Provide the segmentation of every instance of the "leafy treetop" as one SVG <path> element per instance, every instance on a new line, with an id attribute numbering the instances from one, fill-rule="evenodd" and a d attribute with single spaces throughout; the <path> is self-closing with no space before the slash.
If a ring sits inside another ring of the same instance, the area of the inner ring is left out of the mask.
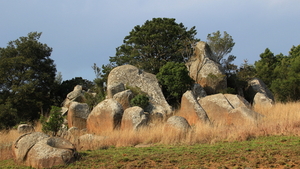
<path id="1" fill-rule="evenodd" d="M 110 58 L 110 62 L 117 66 L 126 64 L 130 64 L 135 66 L 146 71 L 154 74 L 158 73 L 160 68 L 165 64 L 170 61 L 177 62 L 183 62 L 187 60 L 191 55 L 192 51 L 192 46 L 195 42 L 200 40 L 195 38 L 196 33 L 195 26 L 188 30 L 182 23 L 176 23 L 174 18 L 153 18 L 151 21 L 147 20 L 142 26 L 138 25 L 124 38 L 123 45 L 119 46 L 116 50 L 116 56 Z"/>

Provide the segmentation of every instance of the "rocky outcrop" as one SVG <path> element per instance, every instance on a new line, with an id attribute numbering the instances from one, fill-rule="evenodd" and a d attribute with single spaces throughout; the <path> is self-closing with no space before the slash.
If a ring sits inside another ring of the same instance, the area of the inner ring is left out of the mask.
<path id="1" fill-rule="evenodd" d="M 172 110 L 168 103 L 167 103 L 159 85 L 155 75 L 140 70 L 134 66 L 130 65 L 125 65 L 114 68 L 111 72 L 108 77 L 107 87 L 108 93 L 108 98 L 113 98 L 114 95 L 119 92 L 123 91 L 122 84 L 126 86 L 135 87 L 139 88 L 142 92 L 145 92 L 149 97 L 149 104 L 145 109 L 146 112 L 153 113 L 159 112 L 165 115 L 170 114 Z"/>
<path id="2" fill-rule="evenodd" d="M 44 133 L 34 132 L 35 133 L 26 134 L 21 136 L 17 139 L 13 145 L 13 153 L 15 158 L 18 163 L 23 163 L 28 166 L 36 168 L 50 168 L 57 165 L 62 165 L 70 163 L 76 160 L 77 156 L 76 150 L 72 143 L 62 138 L 54 137 L 50 137 Z"/>
<path id="3" fill-rule="evenodd" d="M 259 93 L 259 92 L 255 94 L 253 101 L 253 105 L 258 105 L 270 107 L 274 105 L 275 104 L 274 101 L 265 94 L 263 93 Z"/>
<path id="4" fill-rule="evenodd" d="M 109 98 L 113 98 L 113 96 L 117 93 L 121 92 L 125 90 L 125 87 L 123 83 L 118 81 L 119 80 L 115 81 L 114 81 L 110 83 L 107 87 L 107 97 Z"/>
<path id="5" fill-rule="evenodd" d="M 78 155 L 74 146 L 72 143 L 64 139 L 57 137 L 50 137 L 42 140 L 36 143 L 31 149 L 28 153 L 26 163 L 26 165 L 31 166 L 37 168 L 50 168 L 57 165 L 62 165 L 71 163 L 75 161 Z"/>
<path id="6" fill-rule="evenodd" d="M 193 55 L 186 64 L 189 71 L 189 76 L 193 79 L 204 88 L 207 93 L 208 94 L 212 94 L 216 93 L 216 92 L 227 88 L 227 85 L 226 76 L 220 64 L 218 63 L 216 58 L 213 53 L 212 53 L 208 44 L 204 42 L 200 41 L 195 47 L 194 53 Z"/>
<path id="7" fill-rule="evenodd" d="M 227 94 L 217 94 L 215 95 L 211 95 L 200 99 L 199 102 L 200 104 L 206 112 L 210 120 L 215 123 L 233 124 L 237 124 L 237 122 L 241 124 L 246 121 L 254 121 L 258 119 L 257 117 L 261 117 L 262 115 L 252 110 L 251 111 L 250 103 L 246 101 L 243 97 L 237 95 Z"/>
<path id="8" fill-rule="evenodd" d="M 74 127 L 76 127 L 81 130 L 82 129 L 86 128 L 86 123 L 89 113 L 90 113 L 89 106 L 85 103 L 72 102 L 69 107 L 69 108 L 67 116 L 68 122 L 68 126 L 69 128 Z"/>
<path id="9" fill-rule="evenodd" d="M 264 117 L 264 116 L 246 107 L 239 107 L 234 109 L 229 112 L 229 117 L 231 117 L 231 119 L 236 120 L 237 120 L 237 123 L 239 123 L 243 121 L 244 120 L 252 121 L 253 122 L 259 120 Z M 238 116 L 239 117 L 234 117 L 234 116 Z"/>
<path id="10" fill-rule="evenodd" d="M 274 103 L 274 97 L 272 93 L 261 79 L 257 78 L 254 78 L 248 82 L 248 86 L 246 90 L 247 100 L 250 100 L 248 101 L 253 102 L 255 97 L 256 93 L 261 93 L 265 95 L 264 97 L 266 97 L 266 100 L 270 100 L 273 105 Z"/>
<path id="11" fill-rule="evenodd" d="M 216 94 L 214 95 L 210 95 L 200 99 L 199 102 L 202 107 L 206 110 L 212 110 L 212 109 L 216 111 L 217 112 L 222 112 L 226 111 L 228 112 L 235 108 L 233 106 L 226 97 L 222 94 Z"/>
<path id="12" fill-rule="evenodd" d="M 190 125 L 197 124 L 195 123 L 202 122 L 203 124 L 207 123 L 210 123 L 210 121 L 205 111 L 200 105 L 194 96 L 192 92 L 193 91 L 188 91 L 184 93 L 181 100 L 181 107 L 178 115 L 183 117 L 187 120 Z"/>
<path id="13" fill-rule="evenodd" d="M 123 114 L 123 109 L 121 104 L 116 101 L 112 99 L 107 99 L 97 104 L 99 105 L 95 106 L 91 113 L 89 115 L 87 121 L 87 129 L 89 133 L 94 133 L 99 134 L 103 132 L 110 132 L 117 128 L 121 127 L 120 126 Z"/>
<path id="14" fill-rule="evenodd" d="M 12 149 L 13 151 L 14 156 L 17 162 L 21 163 L 25 161 L 26 161 L 26 157 L 31 148 L 39 141 L 44 139 L 45 138 L 49 137 L 49 136 L 43 133 L 38 132 L 34 132 L 34 133 L 25 134 L 21 136 L 17 139 L 13 145 Z"/>
<path id="15" fill-rule="evenodd" d="M 131 90 L 127 90 L 119 92 L 115 94 L 114 93 L 113 99 L 120 103 L 122 105 L 123 109 L 124 110 L 125 110 L 130 107 L 131 107 L 130 102 L 130 101 L 134 96 Z"/>
<path id="16" fill-rule="evenodd" d="M 19 134 L 23 134 L 28 133 L 36 131 L 35 130 L 33 126 L 28 124 L 20 124 L 17 129 L 17 130 Z"/>
<path id="17" fill-rule="evenodd" d="M 62 104 L 63 104 L 63 107 L 68 108 L 69 108 L 70 104 L 70 103 L 74 101 L 79 102 L 81 103 L 85 101 L 84 92 L 82 89 L 82 86 L 80 85 L 76 85 L 74 88 L 74 90 L 68 94 L 66 98 Z"/>
<path id="18" fill-rule="evenodd" d="M 191 127 L 187 120 L 183 117 L 179 116 L 172 116 L 169 118 L 168 119 L 166 123 L 166 127 L 169 128 L 170 128 L 186 132 L 187 131 L 191 129 Z"/>
<path id="19" fill-rule="evenodd" d="M 246 100 L 242 97 L 238 95 L 230 94 L 224 94 L 224 96 L 232 106 L 233 108 L 244 107 L 250 108 L 251 106 L 251 104 Z"/>
<path id="20" fill-rule="evenodd" d="M 145 114 L 143 109 L 137 106 L 135 106 L 130 108 L 129 108 L 124 111 L 121 124 L 121 129 L 123 130 L 127 129 L 128 130 L 137 130 L 141 127 L 146 126 L 146 125 L 148 121 L 148 116 Z"/>

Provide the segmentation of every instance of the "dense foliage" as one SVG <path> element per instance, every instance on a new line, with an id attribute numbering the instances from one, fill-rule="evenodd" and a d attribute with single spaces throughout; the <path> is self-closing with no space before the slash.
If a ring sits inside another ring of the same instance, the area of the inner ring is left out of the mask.
<path id="1" fill-rule="evenodd" d="M 229 76 L 237 70 L 237 66 L 232 63 L 236 58 L 237 57 L 233 55 L 229 55 L 226 59 L 225 56 L 227 55 L 231 52 L 235 44 L 235 43 L 232 37 L 225 31 L 224 30 L 223 37 L 219 30 L 218 31 L 207 35 L 207 42 L 214 55 L 215 55 L 217 60 L 216 61 L 221 64 L 227 76 Z"/>
<path id="2" fill-rule="evenodd" d="M 110 58 L 110 62 L 118 66 L 126 64 L 130 64 L 135 66 L 143 70 L 154 74 L 158 73 L 160 68 L 168 62 L 172 61 L 175 62 L 185 62 L 192 54 L 192 45 L 199 40 L 195 38 L 196 33 L 195 26 L 188 30 L 182 23 L 179 24 L 175 22 L 175 19 L 167 18 L 153 18 L 151 21 L 147 20 L 142 26 L 138 25 L 125 37 L 122 45 L 116 49 L 116 56 Z"/>
<path id="3" fill-rule="evenodd" d="M 286 102 L 289 101 L 296 101 L 300 100 L 300 88 L 298 84 L 300 83 L 300 45 L 296 46 L 293 46 L 290 51 L 288 56 L 284 56 L 283 54 L 274 55 L 268 48 L 260 55 L 261 59 L 255 63 L 256 70 L 257 72 L 257 76 L 262 79 L 271 90 L 275 96 L 277 100 Z"/>
<path id="4" fill-rule="evenodd" d="M 133 99 L 130 100 L 130 105 L 133 106 L 138 106 L 144 109 L 148 106 L 149 102 L 149 97 L 145 94 L 140 94 L 136 95 Z"/>
<path id="5" fill-rule="evenodd" d="M 53 60 L 49 58 L 53 49 L 38 41 L 42 33 L 32 32 L 26 37 L 20 37 L 19 39 L 9 42 L 7 48 L 0 48 L 0 116 L 5 118 L 1 118 L 0 121 L 2 127 L 8 127 L 21 121 L 30 121 L 39 118 L 39 112 L 43 113 L 45 111 L 49 110 L 51 105 L 52 89 L 54 82 L 56 69 Z"/>
<path id="6" fill-rule="evenodd" d="M 161 67 L 159 72 L 156 76 L 162 86 L 163 92 L 168 102 L 173 105 L 179 103 L 183 93 L 190 89 L 191 86 L 194 81 L 192 80 L 188 74 L 188 72 L 187 68 L 184 63 L 169 62 L 162 67 Z"/>
<path id="7" fill-rule="evenodd" d="M 44 116 L 42 115 L 40 119 L 40 120 L 42 124 L 42 131 L 45 133 L 51 134 L 52 136 L 56 136 L 59 131 L 60 130 L 62 129 L 62 125 L 64 121 L 64 117 L 61 114 L 61 108 L 54 106 L 52 106 L 50 113 L 50 115 L 48 119 Z"/>

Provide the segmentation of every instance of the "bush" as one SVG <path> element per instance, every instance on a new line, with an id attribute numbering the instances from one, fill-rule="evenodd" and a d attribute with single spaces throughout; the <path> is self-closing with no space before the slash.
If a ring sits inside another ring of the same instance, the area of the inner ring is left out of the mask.
<path id="1" fill-rule="evenodd" d="M 42 115 L 40 119 L 40 120 L 42 124 L 42 131 L 45 133 L 53 135 L 51 136 L 56 136 L 59 130 L 62 129 L 62 125 L 64 120 L 63 116 L 61 114 L 61 108 L 54 106 L 51 107 L 50 115 L 48 119 L 48 121 L 45 116 Z"/>
<path id="2" fill-rule="evenodd" d="M 162 90 L 169 104 L 174 105 L 178 104 L 180 102 L 181 98 L 184 93 L 185 92 L 190 89 L 191 85 L 194 81 L 189 77 L 187 68 L 184 63 L 168 62 L 167 64 L 162 67 L 161 67 L 159 72 L 156 76 L 159 82 L 162 86 Z"/>
<path id="3" fill-rule="evenodd" d="M 144 109 L 146 108 L 147 105 L 148 107 L 149 99 L 147 96 L 148 95 L 143 94 L 139 94 L 135 96 L 130 102 L 131 106 L 138 106 Z"/>

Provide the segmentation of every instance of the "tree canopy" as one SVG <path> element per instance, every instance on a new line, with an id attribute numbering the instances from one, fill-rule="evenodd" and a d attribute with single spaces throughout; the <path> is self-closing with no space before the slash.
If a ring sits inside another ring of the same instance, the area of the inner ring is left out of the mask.
<path id="1" fill-rule="evenodd" d="M 221 35 L 220 31 L 216 31 L 218 32 L 213 32 L 212 34 L 208 34 L 207 38 L 207 42 L 215 56 L 217 57 L 217 60 L 220 64 L 224 56 L 225 56 L 231 52 L 235 44 L 233 40 L 232 36 L 230 36 L 225 30 L 222 38 L 222 33 Z"/>
<path id="2" fill-rule="evenodd" d="M 39 117 L 39 112 L 41 113 L 45 110 L 49 110 L 51 103 L 51 91 L 55 78 L 56 68 L 54 62 L 50 57 L 52 50 L 52 48 L 40 42 L 39 39 L 42 33 L 32 32 L 26 37 L 20 37 L 19 39 L 9 42 L 7 48 L 0 48 L 0 112 L 1 116 L 12 115 L 16 117 L 9 120 L 11 121 L 10 125 L 19 121 L 20 119 L 28 121 L 35 119 Z"/>
<path id="3" fill-rule="evenodd" d="M 191 88 L 192 83 L 194 83 L 194 80 L 189 77 L 187 68 L 184 63 L 169 62 L 162 67 L 161 67 L 159 72 L 156 76 L 162 86 L 162 89 L 167 101 L 172 105 L 180 103 L 181 98 L 184 93 L 185 92 Z"/>
<path id="4" fill-rule="evenodd" d="M 189 30 L 181 23 L 176 23 L 174 18 L 153 18 L 151 21 L 147 20 L 142 26 L 138 25 L 133 28 L 129 35 L 124 38 L 123 44 L 116 49 L 116 56 L 110 58 L 110 62 L 118 66 L 126 64 L 130 64 L 135 66 L 141 69 L 154 74 L 158 73 L 160 68 L 168 62 L 172 61 L 175 62 L 184 62 L 191 56 L 193 51 L 192 46 L 195 42 L 200 40 L 195 38 L 196 33 L 195 27 L 190 28 Z"/>

